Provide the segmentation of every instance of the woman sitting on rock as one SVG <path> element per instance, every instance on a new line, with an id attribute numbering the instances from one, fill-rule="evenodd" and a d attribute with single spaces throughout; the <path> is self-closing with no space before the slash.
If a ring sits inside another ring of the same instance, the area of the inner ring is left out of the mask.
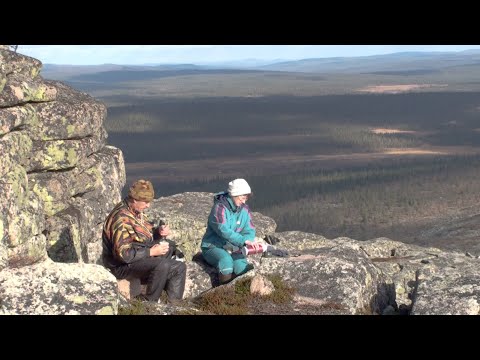
<path id="1" fill-rule="evenodd" d="M 218 193 L 214 195 L 214 204 L 208 219 L 206 232 L 202 240 L 201 246 L 202 254 L 206 262 L 215 267 L 218 271 L 220 284 L 226 283 L 233 279 L 234 275 L 237 276 L 247 272 L 253 268 L 239 249 L 245 245 L 252 245 L 254 249 L 259 249 L 261 245 L 255 242 L 255 228 L 252 222 L 250 210 L 246 203 L 252 192 L 248 183 L 243 179 L 235 179 L 228 184 L 228 190 Z"/>

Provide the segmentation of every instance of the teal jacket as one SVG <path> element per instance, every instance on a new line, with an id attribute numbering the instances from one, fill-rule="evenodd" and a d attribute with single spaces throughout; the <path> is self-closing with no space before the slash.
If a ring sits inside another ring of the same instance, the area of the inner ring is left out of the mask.
<path id="1" fill-rule="evenodd" d="M 206 250 L 215 247 L 223 248 L 229 250 L 242 247 L 246 240 L 254 241 L 256 232 L 251 218 L 251 214 L 248 206 L 244 204 L 237 207 L 227 192 L 221 192 L 214 195 L 214 204 L 208 219 L 206 234 L 203 237 L 201 245 L 202 250 Z"/>

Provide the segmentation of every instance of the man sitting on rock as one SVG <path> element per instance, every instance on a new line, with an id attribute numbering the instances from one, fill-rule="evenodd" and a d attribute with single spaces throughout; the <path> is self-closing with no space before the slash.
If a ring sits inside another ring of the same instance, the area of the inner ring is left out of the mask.
<path id="1" fill-rule="evenodd" d="M 142 282 L 147 284 L 146 295 L 139 298 L 157 303 L 164 289 L 167 294 L 169 302 L 177 302 L 182 299 L 185 287 L 186 273 L 186 267 L 185 263 L 172 258 L 175 250 L 172 242 L 153 240 L 158 237 L 164 238 L 170 234 L 168 225 L 163 225 L 156 228 L 146 218 L 142 211 L 148 208 L 154 197 L 154 190 L 151 181 L 138 180 L 131 186 L 127 197 L 114 208 L 105 220 L 102 239 L 103 245 L 103 251 L 102 255 L 104 266 L 108 268 L 117 279 L 124 279 L 128 277 L 140 278 Z"/>

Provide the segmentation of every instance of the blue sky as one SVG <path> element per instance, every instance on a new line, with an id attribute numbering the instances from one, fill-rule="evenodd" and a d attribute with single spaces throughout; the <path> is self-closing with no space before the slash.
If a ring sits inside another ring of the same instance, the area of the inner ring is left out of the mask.
<path id="1" fill-rule="evenodd" d="M 160 63 L 164 64 L 185 63 L 205 64 L 219 62 L 238 61 L 248 59 L 254 59 L 263 61 L 276 60 L 294 60 L 308 58 L 337 57 L 364 56 L 409 51 L 460 51 L 470 49 L 480 49 L 480 45 L 19 45 L 18 52 L 38 59 L 45 64 L 93 65 L 109 63 L 118 64 L 139 64 Z"/>

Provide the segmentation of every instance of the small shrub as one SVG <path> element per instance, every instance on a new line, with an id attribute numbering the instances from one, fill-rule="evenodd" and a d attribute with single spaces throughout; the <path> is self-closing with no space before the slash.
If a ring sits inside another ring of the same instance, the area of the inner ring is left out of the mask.
<path id="1" fill-rule="evenodd" d="M 218 288 L 204 295 L 199 301 L 198 305 L 200 310 L 209 313 L 220 315 L 244 315 L 248 314 L 248 294 L 237 293 L 235 288 L 230 287 L 228 288 Z"/>
<path id="2" fill-rule="evenodd" d="M 292 302 L 295 293 L 295 289 L 287 284 L 282 278 L 279 274 L 273 274 L 271 275 L 267 275 L 267 277 L 272 283 L 275 289 L 271 294 L 266 297 L 269 300 L 277 304 L 284 304 Z"/>
<path id="3" fill-rule="evenodd" d="M 249 296 L 250 294 L 251 278 L 245 278 L 238 280 L 235 284 L 235 294 L 242 296 Z"/>
<path id="4" fill-rule="evenodd" d="M 158 314 L 155 304 L 147 302 L 136 300 L 135 299 L 130 301 L 128 305 L 126 306 L 119 307 L 118 311 L 118 315 L 151 315 Z"/>
<path id="5" fill-rule="evenodd" d="M 273 293 L 267 296 L 262 296 L 250 294 L 251 278 L 240 279 L 235 283 L 233 287 L 226 287 L 218 288 L 206 294 L 196 302 L 201 312 L 220 315 L 245 315 L 255 313 L 255 309 L 264 308 L 265 304 L 271 303 L 287 305 L 293 301 L 294 289 L 284 282 L 280 275 L 277 274 L 273 275 L 267 275 L 267 277 L 273 284 L 275 289 Z"/>

